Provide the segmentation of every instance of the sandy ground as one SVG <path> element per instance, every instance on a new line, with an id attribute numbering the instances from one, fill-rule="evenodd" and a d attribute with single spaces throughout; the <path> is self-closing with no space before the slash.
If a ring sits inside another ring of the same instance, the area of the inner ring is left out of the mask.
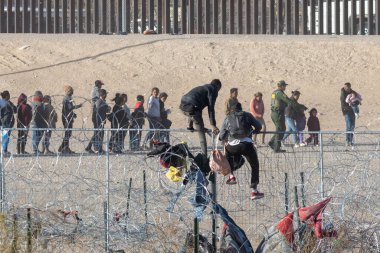
<path id="1" fill-rule="evenodd" d="M 239 97 L 244 109 L 248 110 L 250 101 L 254 93 L 261 91 L 264 95 L 264 101 L 267 109 L 265 117 L 269 130 L 275 130 L 270 118 L 270 94 L 276 87 L 276 81 L 283 79 L 290 83 L 286 93 L 298 88 L 302 93 L 300 101 L 310 108 L 315 107 L 322 113 L 320 118 L 322 130 L 344 130 L 344 119 L 340 109 L 339 94 L 344 82 L 351 82 L 354 90 L 362 94 L 364 100 L 361 109 L 361 115 L 357 123 L 361 130 L 380 130 L 379 96 L 380 66 L 380 37 L 344 36 L 228 36 L 213 35 L 203 36 L 172 36 L 168 35 L 150 36 L 134 35 L 122 36 L 70 35 L 0 34 L 0 90 L 9 90 L 12 97 L 17 97 L 22 91 L 31 96 L 35 90 L 42 90 L 44 94 L 63 95 L 63 86 L 69 84 L 74 87 L 76 96 L 89 98 L 94 80 L 101 79 L 106 83 L 105 88 L 110 92 L 109 99 L 117 92 L 126 92 L 129 96 L 128 106 L 133 106 L 136 95 L 144 94 L 148 97 L 152 87 L 156 86 L 170 95 L 166 105 L 173 108 L 170 116 L 173 121 L 173 128 L 181 128 L 186 126 L 185 118 L 178 109 L 181 96 L 193 87 L 210 81 L 214 78 L 218 78 L 224 83 L 216 105 L 218 126 L 222 124 L 224 103 L 229 94 L 229 88 L 239 87 Z M 91 111 L 88 102 L 81 110 L 81 117 L 85 117 Z M 82 127 L 77 121 L 75 127 Z M 56 105 L 62 102 L 57 98 Z M 206 116 L 205 123 L 209 124 Z"/>

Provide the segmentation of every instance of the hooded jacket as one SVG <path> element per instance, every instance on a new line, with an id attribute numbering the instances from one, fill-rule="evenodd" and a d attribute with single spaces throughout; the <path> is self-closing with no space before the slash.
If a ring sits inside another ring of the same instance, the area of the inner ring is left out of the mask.
<path id="1" fill-rule="evenodd" d="M 27 128 L 29 125 L 31 121 L 32 117 L 32 107 L 28 104 L 27 103 L 27 96 L 23 93 L 19 96 L 17 104 L 17 128 Z"/>
<path id="2" fill-rule="evenodd" d="M 11 101 L 8 101 L 4 99 L 1 99 L 0 114 L 0 125 L 1 125 L 5 128 L 12 128 L 14 125 L 15 121 L 14 114 L 17 113 L 17 109 Z"/>
<path id="3" fill-rule="evenodd" d="M 214 110 L 216 99 L 218 96 L 218 89 L 216 84 L 204 84 L 206 85 L 199 86 L 194 88 L 184 95 L 181 100 L 181 104 L 180 108 L 184 111 L 186 111 L 185 107 L 186 108 L 190 108 L 190 111 L 197 111 L 195 110 L 202 111 L 206 107 L 208 107 L 208 112 L 211 126 L 216 126 L 215 113 L 215 108 Z"/>

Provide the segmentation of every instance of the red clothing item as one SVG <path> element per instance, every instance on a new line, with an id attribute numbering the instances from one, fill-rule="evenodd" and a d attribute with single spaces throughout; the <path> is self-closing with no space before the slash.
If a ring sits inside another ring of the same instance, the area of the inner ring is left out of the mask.
<path id="1" fill-rule="evenodd" d="M 263 119 L 264 111 L 264 104 L 262 100 L 260 101 L 259 101 L 254 98 L 253 98 L 250 103 L 250 111 L 253 116 L 257 119 Z"/>
<path id="2" fill-rule="evenodd" d="M 17 127 L 19 128 L 28 127 L 31 121 L 32 117 L 32 110 L 31 106 L 27 104 L 27 97 L 26 95 L 22 93 L 19 97 L 18 99 L 17 114 Z"/>
<path id="3" fill-rule="evenodd" d="M 143 102 L 139 101 L 138 100 L 135 104 L 134 109 L 136 109 L 142 106 L 143 106 Z"/>

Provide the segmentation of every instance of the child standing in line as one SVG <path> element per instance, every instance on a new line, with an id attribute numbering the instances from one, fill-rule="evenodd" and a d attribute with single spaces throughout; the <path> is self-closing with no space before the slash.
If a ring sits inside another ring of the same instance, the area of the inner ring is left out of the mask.
<path id="1" fill-rule="evenodd" d="M 144 100 L 144 96 L 140 95 L 138 95 L 136 101 L 137 99 L 135 106 L 134 105 L 134 110 L 131 115 L 132 119 L 131 120 L 130 129 L 133 129 L 129 131 L 130 139 L 130 150 L 139 150 L 140 146 L 141 138 L 141 130 L 145 122 Z"/>
<path id="2" fill-rule="evenodd" d="M 359 116 L 359 105 L 361 105 L 362 98 L 360 94 L 352 90 L 350 94 L 346 96 L 346 101 L 352 109 L 355 114 L 355 117 L 358 118 Z"/>
<path id="3" fill-rule="evenodd" d="M 313 108 L 309 111 L 310 115 L 307 122 L 308 130 L 309 131 L 320 131 L 320 123 L 318 118 L 317 115 L 318 114 L 317 109 Z M 319 140 L 318 135 L 317 133 L 311 133 L 309 137 L 304 142 L 306 145 L 312 142 L 316 146 L 320 145 L 319 144 Z"/>

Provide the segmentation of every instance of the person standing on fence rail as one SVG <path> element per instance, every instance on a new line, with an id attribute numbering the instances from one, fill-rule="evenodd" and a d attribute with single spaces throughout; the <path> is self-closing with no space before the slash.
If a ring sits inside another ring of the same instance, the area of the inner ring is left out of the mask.
<path id="1" fill-rule="evenodd" d="M 22 92 L 18 98 L 17 107 L 17 128 L 19 128 L 18 132 L 17 147 L 17 154 L 28 154 L 25 150 L 26 144 L 27 142 L 28 130 L 32 117 L 32 107 L 28 104 L 27 103 L 27 96 L 23 93 Z"/>
<path id="2" fill-rule="evenodd" d="M 251 114 L 255 117 L 255 119 L 261 123 L 262 127 L 262 144 L 265 144 L 265 136 L 266 126 L 265 121 L 263 117 L 265 109 L 264 107 L 264 103 L 262 99 L 263 94 L 261 92 L 257 92 L 254 96 L 250 103 L 250 110 Z M 257 138 L 257 134 L 255 134 L 253 139 L 255 144 L 256 144 Z"/>
<path id="3" fill-rule="evenodd" d="M 353 132 L 355 128 L 355 114 L 353 109 L 352 108 L 346 101 L 347 96 L 353 92 L 354 92 L 351 88 L 351 83 L 348 82 L 344 84 L 345 85 L 341 88 L 341 92 L 340 99 L 342 112 L 343 114 L 345 119 L 346 129 L 347 132 Z M 346 133 L 346 147 L 352 146 L 353 144 L 353 133 Z"/>
<path id="4" fill-rule="evenodd" d="M 277 153 L 282 153 L 287 151 L 282 149 L 281 148 L 281 140 L 283 139 L 284 133 L 286 129 L 285 122 L 285 109 L 287 105 L 294 103 L 293 101 L 288 98 L 284 91 L 285 91 L 287 84 L 284 80 L 280 80 L 277 84 L 278 89 L 273 92 L 271 96 L 271 118 L 276 128 L 276 133 L 274 134 L 269 142 L 269 146 Z"/>
<path id="5" fill-rule="evenodd" d="M 251 197 L 252 200 L 264 197 L 264 194 L 257 190 L 257 186 L 259 183 L 259 162 L 257 154 L 252 141 L 252 134 L 258 134 L 261 130 L 262 127 L 259 121 L 254 118 L 251 113 L 242 111 L 242 107 L 240 103 L 232 106 L 230 114 L 224 120 L 219 137 L 219 140 L 226 142 L 225 150 L 227 159 L 231 166 L 237 162 L 233 159 L 241 159 L 241 154 L 245 157 L 250 165 L 251 169 L 251 174 L 250 187 L 252 188 Z M 236 184 L 236 179 L 232 170 L 226 183 L 229 184 Z M 251 130 L 253 126 L 254 130 Z"/>
<path id="6" fill-rule="evenodd" d="M 47 124 L 48 129 L 45 131 L 44 136 L 43 147 L 42 152 L 45 154 L 53 154 L 53 152 L 49 150 L 50 143 L 50 139 L 52 134 L 52 130 L 56 128 L 57 119 L 58 117 L 56 112 L 54 108 L 51 103 L 51 98 L 49 95 L 45 95 L 44 98 L 44 106 L 46 111 L 48 123 Z"/>
<path id="7" fill-rule="evenodd" d="M 218 93 L 222 86 L 222 84 L 219 79 L 215 79 L 211 81 L 211 83 L 196 87 L 191 90 L 186 94 L 182 97 L 181 101 L 180 108 L 185 115 L 189 117 L 189 125 L 187 129 L 194 132 L 193 122 L 195 124 L 195 128 L 198 132 L 199 137 L 200 141 L 200 145 L 203 153 L 207 156 L 207 145 L 205 133 L 206 132 L 202 115 L 202 110 L 206 107 L 208 107 L 209 118 L 212 129 L 213 134 L 216 135 L 220 132 L 216 125 L 215 114 L 215 103 L 218 96 Z"/>
<path id="8" fill-rule="evenodd" d="M 43 128 L 47 128 L 48 117 L 47 117 L 45 108 L 43 102 L 43 97 L 44 99 L 42 92 L 38 90 L 39 91 L 35 91 L 32 101 L 32 118 L 31 122 L 32 132 L 32 146 L 33 154 L 37 156 L 40 152 L 38 149 L 39 144 L 42 138 L 44 132 L 45 131 L 40 129 Z"/>
<path id="9" fill-rule="evenodd" d="M 1 126 L 4 128 L 13 128 L 15 122 L 15 118 L 14 116 L 17 112 L 17 108 L 10 100 L 10 95 L 9 91 L 4 91 L 1 93 L 0 106 L 0 114 Z M 4 155 L 8 155 L 12 154 L 8 151 L 8 146 L 10 138 L 11 130 L 7 129 L 2 131 L 2 151 Z"/>
<path id="10" fill-rule="evenodd" d="M 72 97 L 74 93 L 74 91 L 72 87 L 68 85 L 64 87 L 65 95 L 63 99 L 62 106 L 62 122 L 65 129 L 65 131 L 63 141 L 58 150 L 58 152 L 60 152 L 64 154 L 70 154 L 74 153 L 69 147 L 69 141 L 72 135 L 72 131 L 74 120 L 77 116 L 74 112 L 74 110 L 82 107 L 82 104 L 76 105 L 75 106 Z"/>

